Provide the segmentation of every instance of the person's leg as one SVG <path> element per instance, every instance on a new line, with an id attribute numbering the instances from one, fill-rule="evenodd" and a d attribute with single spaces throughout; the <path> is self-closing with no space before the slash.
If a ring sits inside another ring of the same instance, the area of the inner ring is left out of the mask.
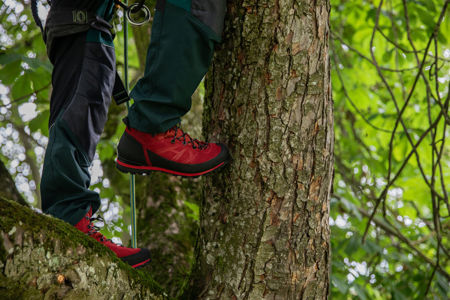
<path id="1" fill-rule="evenodd" d="M 130 126 L 140 131 L 150 133 L 159 133 L 164 132 L 179 122 L 181 117 L 191 109 L 191 96 L 208 70 L 213 54 L 215 43 L 221 41 L 224 14 L 226 9 L 225 0 L 158 0 L 152 28 L 151 42 L 148 49 L 145 73 L 133 89 L 130 95 L 135 102 L 132 106 L 128 116 Z"/>
<path id="2" fill-rule="evenodd" d="M 60 37 L 54 39 L 48 52 L 50 59 L 54 66 L 52 77 L 53 89 L 50 106 L 50 122 L 49 141 L 45 156 L 41 186 L 41 192 L 43 211 L 67 222 L 73 225 L 78 229 L 94 238 L 115 252 L 118 257 L 135 267 L 141 266 L 150 260 L 148 250 L 127 248 L 119 246 L 104 238 L 102 234 L 96 231 L 91 221 L 92 214 L 97 210 L 100 204 L 100 198 L 97 192 L 89 190 L 90 182 L 89 168 L 95 153 L 95 149 L 106 121 L 115 78 L 115 56 L 111 35 L 90 28 L 89 31 Z M 106 0 L 96 13 L 103 17 L 107 7 L 111 8 L 112 2 Z M 73 5 L 72 1 L 57 1 L 61 5 L 66 4 Z M 55 16 L 59 10 L 53 10 Z"/>
<path id="3" fill-rule="evenodd" d="M 62 26 L 54 22 L 69 12 L 87 11 L 104 18 L 112 17 L 113 2 L 109 0 L 101 1 L 88 1 L 54 0 L 46 23 L 47 41 L 47 52 L 50 60 L 54 66 L 52 76 L 52 93 L 50 103 L 49 140 L 45 156 L 41 186 L 42 205 L 43 211 L 74 225 L 84 217 L 92 206 L 94 212 L 99 208 L 100 198 L 96 192 L 89 190 L 90 182 L 90 175 L 88 169 L 94 156 L 96 146 L 105 123 L 115 77 L 115 55 L 111 35 L 103 34 L 96 30 L 87 28 L 82 32 L 72 34 L 80 28 L 75 25 L 66 25 Z"/>
<path id="4" fill-rule="evenodd" d="M 226 163 L 229 158 L 228 150 L 224 144 L 210 144 L 196 141 L 174 126 L 180 122 L 180 117 L 189 111 L 191 104 L 191 96 L 208 70 L 213 54 L 215 43 L 220 41 L 226 7 L 225 0 L 158 0 L 152 28 L 152 36 L 148 51 L 144 76 L 139 80 L 130 95 L 135 101 L 129 112 L 127 120 L 127 129 L 119 143 L 117 165 L 120 171 L 136 173 L 145 173 L 149 171 L 160 171 L 183 176 L 199 176 L 214 170 Z"/>
<path id="5" fill-rule="evenodd" d="M 50 57 L 54 65 L 52 80 L 53 89 L 50 105 L 50 124 L 49 139 L 44 162 L 41 189 L 43 211 L 74 225 L 85 216 L 91 206 L 96 212 L 100 203 L 99 195 L 93 191 L 89 190 L 90 180 L 90 175 L 88 170 L 95 152 L 95 148 L 106 120 L 107 113 L 114 76 L 115 63 L 113 50 L 99 43 L 86 43 L 87 32 L 59 38 L 52 43 L 54 48 L 50 50 Z"/>

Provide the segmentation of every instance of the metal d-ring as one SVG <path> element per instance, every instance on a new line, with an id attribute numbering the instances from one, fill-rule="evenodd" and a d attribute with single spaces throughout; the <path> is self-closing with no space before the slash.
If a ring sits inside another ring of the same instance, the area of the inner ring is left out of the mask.
<path id="1" fill-rule="evenodd" d="M 135 4 L 131 4 L 126 10 L 126 17 L 130 23 L 131 24 L 137 26 L 143 25 L 144 24 L 150 21 L 151 15 L 149 8 L 145 5 L 142 5 L 138 11 L 133 11 L 134 9 L 139 7 L 141 5 L 138 3 L 133 3 Z M 141 10 L 144 12 L 144 16 L 142 21 L 138 21 L 133 19 L 131 16 L 132 14 L 136 14 L 136 13 Z"/>

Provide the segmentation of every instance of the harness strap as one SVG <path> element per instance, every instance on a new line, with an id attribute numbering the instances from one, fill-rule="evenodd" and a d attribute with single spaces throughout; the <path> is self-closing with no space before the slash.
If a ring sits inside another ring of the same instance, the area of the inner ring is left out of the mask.
<path id="1" fill-rule="evenodd" d="M 115 78 L 115 82 L 114 84 L 112 96 L 117 106 L 130 100 L 129 93 L 128 93 L 120 76 L 116 70 Z"/>
<path id="2" fill-rule="evenodd" d="M 50 10 L 45 27 L 48 28 L 54 28 L 58 27 L 63 33 L 70 33 L 69 31 L 83 32 L 93 28 L 106 34 L 112 35 L 111 30 L 114 27 L 108 22 L 94 13 L 89 11 L 84 10 L 68 9 L 64 10 L 60 9 L 55 12 L 55 11 Z M 61 30 L 61 28 L 69 28 L 71 27 L 74 29 L 65 29 Z M 48 34 L 46 30 L 46 34 Z"/>

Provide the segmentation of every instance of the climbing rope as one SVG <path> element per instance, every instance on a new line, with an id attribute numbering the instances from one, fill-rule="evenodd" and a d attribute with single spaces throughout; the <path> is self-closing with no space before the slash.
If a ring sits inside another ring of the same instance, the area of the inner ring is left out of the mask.
<path id="1" fill-rule="evenodd" d="M 122 3 L 122 2 L 115 0 L 116 3 L 123 8 L 125 12 L 123 20 L 124 42 L 124 82 L 127 93 L 129 92 L 128 64 L 128 22 L 134 25 L 142 25 L 150 20 L 150 12 L 148 8 L 144 5 L 144 0 L 142 0 L 138 3 L 135 3 L 127 7 L 127 0 Z M 130 174 L 130 207 L 131 217 L 132 247 L 137 249 L 137 227 L 136 214 L 135 191 L 135 174 Z M 144 12 L 144 17 L 142 21 L 137 21 L 131 17 L 131 15 L 140 11 L 142 9 Z M 130 107 L 128 100 L 126 103 L 128 113 L 130 108 Z"/>
<path id="2" fill-rule="evenodd" d="M 129 178 L 130 188 L 130 201 L 131 221 L 131 225 L 132 247 L 137 249 L 137 228 L 136 215 L 135 192 L 135 175 L 130 173 L 130 180 Z M 128 18 L 124 16 L 123 20 L 124 40 L 124 82 L 127 93 L 129 92 L 128 64 Z M 128 113 L 131 106 L 127 100 L 126 104 Z M 125 5 L 128 2 L 125 0 Z M 128 8 L 127 11 L 131 11 Z"/>

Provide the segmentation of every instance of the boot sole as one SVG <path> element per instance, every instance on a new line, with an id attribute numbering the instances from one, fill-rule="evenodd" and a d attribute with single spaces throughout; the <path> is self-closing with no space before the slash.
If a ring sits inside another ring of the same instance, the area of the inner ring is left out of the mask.
<path id="1" fill-rule="evenodd" d="M 139 269 L 150 263 L 151 259 L 150 258 L 146 260 L 137 264 L 133 265 L 132 264 L 132 268 L 137 269 Z"/>
<path id="2" fill-rule="evenodd" d="M 141 248 L 141 251 L 137 253 L 127 256 L 119 258 L 133 268 L 137 269 L 143 267 L 148 264 L 151 260 L 149 249 Z"/>
<path id="3" fill-rule="evenodd" d="M 124 173 L 128 173 L 140 175 L 149 175 L 153 171 L 161 172 L 177 176 L 195 178 L 212 172 L 219 169 L 227 164 L 228 160 L 224 161 L 210 169 L 201 172 L 193 173 L 188 173 L 176 171 L 159 167 L 149 166 L 136 166 L 124 163 L 117 159 L 116 162 L 116 166 L 118 170 Z"/>

